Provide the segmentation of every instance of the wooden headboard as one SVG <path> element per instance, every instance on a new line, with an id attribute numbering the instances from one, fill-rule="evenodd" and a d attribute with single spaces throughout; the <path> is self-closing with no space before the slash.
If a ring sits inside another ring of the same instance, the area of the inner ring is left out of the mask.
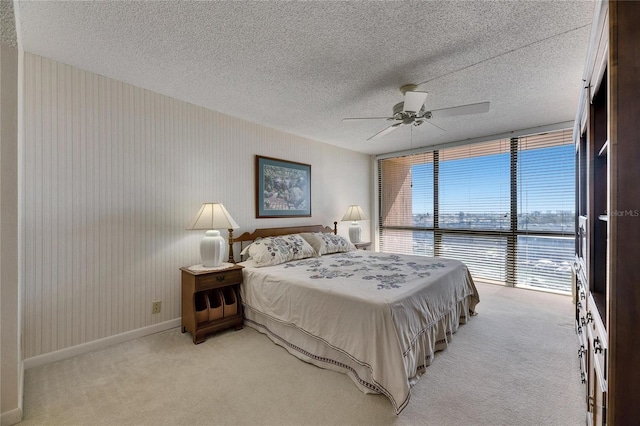
<path id="1" fill-rule="evenodd" d="M 253 241 L 258 238 L 262 238 L 272 236 L 277 236 L 301 233 L 320 232 L 337 234 L 337 222 L 334 222 L 334 226 L 333 229 L 327 226 L 319 225 L 296 226 L 288 227 L 262 228 L 255 229 L 253 233 L 246 232 L 238 237 L 234 237 L 230 233 L 229 244 L 229 263 L 235 263 L 233 251 L 233 243 L 240 243 L 242 248 L 242 243 L 245 242 Z"/>

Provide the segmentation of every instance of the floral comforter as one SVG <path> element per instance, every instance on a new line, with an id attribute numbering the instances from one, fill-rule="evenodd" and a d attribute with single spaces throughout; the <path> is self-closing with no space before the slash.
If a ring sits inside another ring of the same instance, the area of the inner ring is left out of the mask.
<path id="1" fill-rule="evenodd" d="M 431 362 L 434 352 L 445 347 L 449 338 L 474 310 L 479 300 L 477 291 L 466 266 L 461 262 L 454 260 L 361 251 L 355 251 L 293 261 L 278 265 L 259 268 L 253 267 L 251 261 L 244 262 L 242 298 L 249 325 L 260 318 L 294 327 L 315 342 L 319 342 L 349 359 L 346 371 L 363 391 L 383 393 L 390 399 L 398 414 L 409 401 L 411 387 Z M 315 343 L 304 350 L 298 342 L 292 349 L 305 352 L 305 358 L 314 358 Z M 317 354 L 317 358 L 326 360 L 326 355 Z M 251 316 L 254 311 L 260 316 Z"/>

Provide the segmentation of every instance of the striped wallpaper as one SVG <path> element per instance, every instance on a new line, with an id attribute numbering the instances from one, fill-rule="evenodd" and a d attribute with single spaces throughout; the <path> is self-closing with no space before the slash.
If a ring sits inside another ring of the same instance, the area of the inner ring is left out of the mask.
<path id="1" fill-rule="evenodd" d="M 29 358 L 180 317 L 180 278 L 178 267 L 199 263 L 199 242 L 204 232 L 184 230 L 203 202 L 222 201 L 244 232 L 260 227 L 323 223 L 328 225 L 340 219 L 349 204 L 371 205 L 371 168 L 370 157 L 237 119 L 35 55 L 25 54 L 24 75 L 24 137 L 20 175 L 23 200 L 20 213 L 23 227 L 24 357 Z M 254 160 L 256 154 L 312 164 L 312 218 L 286 219 L 255 219 Z M 151 315 L 151 302 L 162 300 L 162 313 Z M 347 235 L 347 225 L 342 225 L 340 232 Z"/>

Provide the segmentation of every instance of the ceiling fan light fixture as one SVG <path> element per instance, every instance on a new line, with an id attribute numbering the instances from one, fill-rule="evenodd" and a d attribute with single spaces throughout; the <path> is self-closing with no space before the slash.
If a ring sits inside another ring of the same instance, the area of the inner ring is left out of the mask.
<path id="1" fill-rule="evenodd" d="M 403 125 L 409 125 L 418 126 L 426 122 L 443 131 L 446 130 L 431 121 L 431 117 L 437 118 L 471 114 L 475 114 L 488 112 L 490 108 L 489 102 L 484 102 L 434 110 L 428 110 L 425 104 L 428 92 L 414 90 L 419 86 L 412 84 L 401 86 L 400 90 L 404 96 L 404 101 L 397 103 L 393 106 L 393 115 L 390 117 L 375 117 L 343 118 L 343 121 L 360 120 L 374 120 L 383 119 L 389 121 L 395 122 L 367 139 L 368 141 L 382 137 L 390 132 Z"/>
<path id="2" fill-rule="evenodd" d="M 404 114 L 404 102 L 400 102 L 396 104 L 395 104 L 393 108 L 393 117 L 391 118 L 398 119 L 403 119 L 406 114 Z"/>
<path id="3" fill-rule="evenodd" d="M 418 113 L 422 108 L 427 97 L 428 93 L 419 91 L 407 91 L 405 94 L 404 107 L 404 111 L 407 112 Z"/>

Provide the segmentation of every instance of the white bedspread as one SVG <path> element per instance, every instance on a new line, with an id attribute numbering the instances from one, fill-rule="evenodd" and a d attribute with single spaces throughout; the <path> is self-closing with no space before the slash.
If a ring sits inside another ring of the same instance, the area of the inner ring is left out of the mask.
<path id="1" fill-rule="evenodd" d="M 410 397 L 410 388 L 431 361 L 434 352 L 446 344 L 449 335 L 457 330 L 459 322 L 464 322 L 479 300 L 476 288 L 466 266 L 457 260 L 357 251 L 294 261 L 279 265 L 260 268 L 253 267 L 251 261 L 244 262 L 242 298 L 246 310 L 259 312 L 273 321 L 294 326 L 312 338 L 337 350 L 352 360 L 357 367 L 350 373 L 361 389 L 385 394 L 391 401 L 397 414 L 405 407 Z M 358 373 L 359 367 L 365 373 Z"/>

